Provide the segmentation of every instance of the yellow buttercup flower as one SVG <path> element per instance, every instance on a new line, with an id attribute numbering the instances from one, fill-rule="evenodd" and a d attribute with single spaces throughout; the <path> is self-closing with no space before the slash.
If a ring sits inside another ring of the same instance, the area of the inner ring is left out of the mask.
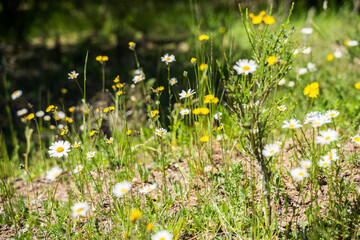
<path id="1" fill-rule="evenodd" d="M 147 231 L 151 231 L 153 228 L 153 222 L 152 224 L 151 222 L 147 224 L 146 229 Z"/>
<path id="2" fill-rule="evenodd" d="M 118 83 L 119 81 L 119 75 L 117 75 L 117 76 L 113 81 L 114 83 Z"/>
<path id="3" fill-rule="evenodd" d="M 50 112 L 51 110 L 55 108 L 55 106 L 53 105 L 51 105 L 47 107 L 46 112 Z"/>
<path id="4" fill-rule="evenodd" d="M 100 61 L 98 62 L 103 63 L 109 60 L 108 56 L 102 56 L 100 55 L 96 57 L 96 61 Z"/>
<path id="5" fill-rule="evenodd" d="M 134 50 L 136 46 L 136 43 L 131 41 L 128 43 L 129 47 L 130 50 Z"/>
<path id="6" fill-rule="evenodd" d="M 253 16 L 252 19 L 252 23 L 256 25 L 261 23 L 263 19 L 263 17 L 259 15 L 260 16 Z"/>
<path id="7" fill-rule="evenodd" d="M 115 106 L 110 106 L 108 107 L 110 111 L 114 111 L 115 110 Z"/>
<path id="8" fill-rule="evenodd" d="M 200 110 L 201 114 L 205 115 L 209 113 L 211 111 L 207 108 L 200 108 Z"/>
<path id="9" fill-rule="evenodd" d="M 106 108 L 102 111 L 105 113 L 109 112 L 109 108 Z"/>
<path id="10" fill-rule="evenodd" d="M 269 65 L 274 65 L 277 61 L 277 60 L 276 56 L 269 56 L 266 60 Z"/>
<path id="11" fill-rule="evenodd" d="M 89 133 L 89 136 L 93 136 L 96 132 L 97 131 L 93 130 Z"/>
<path id="12" fill-rule="evenodd" d="M 208 65 L 206 64 L 201 64 L 199 68 L 200 68 L 201 71 L 205 71 L 203 70 L 207 69 Z"/>
<path id="13" fill-rule="evenodd" d="M 360 82 L 357 82 L 355 85 L 356 90 L 357 89 L 360 89 Z"/>
<path id="14" fill-rule="evenodd" d="M 125 92 L 121 91 L 118 91 L 116 94 L 119 96 L 120 96 Z"/>
<path id="15" fill-rule="evenodd" d="M 215 103 L 215 104 L 219 102 L 219 99 L 213 95 L 209 94 L 211 95 L 206 95 L 204 101 L 205 105 L 207 103 Z"/>
<path id="16" fill-rule="evenodd" d="M 34 113 L 32 113 L 28 115 L 25 117 L 27 120 L 30 120 L 34 118 L 35 117 Z"/>
<path id="17" fill-rule="evenodd" d="M 266 15 L 266 12 L 263 10 L 262 10 L 259 15 L 259 16 L 263 16 L 262 17 Z"/>
<path id="18" fill-rule="evenodd" d="M 198 140 L 201 142 L 208 142 L 209 141 L 209 137 L 205 135 L 205 136 L 202 137 Z"/>
<path id="19" fill-rule="evenodd" d="M 68 133 L 68 129 L 62 129 L 61 133 L 60 134 L 60 135 L 64 135 Z"/>
<path id="20" fill-rule="evenodd" d="M 315 82 L 311 84 L 306 86 L 304 90 L 303 89 L 303 94 L 306 95 L 307 95 L 311 98 L 317 98 L 317 95 L 319 95 L 319 84 L 316 82 Z"/>
<path id="21" fill-rule="evenodd" d="M 205 41 L 209 39 L 209 36 L 207 35 L 201 35 L 197 38 L 201 41 Z"/>
<path id="22" fill-rule="evenodd" d="M 265 16 L 263 20 L 265 24 L 270 25 L 274 24 L 275 23 L 275 19 L 271 16 L 267 15 L 269 16 Z"/>
<path id="23" fill-rule="evenodd" d="M 332 54 L 328 54 L 330 55 L 326 55 L 328 56 L 326 57 L 328 61 L 333 61 L 334 59 L 334 55 Z"/>
<path id="24" fill-rule="evenodd" d="M 157 92 L 162 91 L 165 89 L 164 86 L 159 86 L 161 87 L 157 87 L 156 90 Z"/>
<path id="25" fill-rule="evenodd" d="M 75 108 L 73 107 L 71 107 L 67 110 L 71 113 L 74 112 Z"/>
<path id="26" fill-rule="evenodd" d="M 67 119 L 68 123 L 73 123 L 73 119 L 71 118 L 69 118 Z"/>
<path id="27" fill-rule="evenodd" d="M 142 213 L 139 209 L 135 208 L 133 209 L 131 209 L 130 214 L 130 221 L 134 221 L 139 220 L 141 219 L 143 214 Z"/>
<path id="28" fill-rule="evenodd" d="M 200 112 L 200 108 L 196 108 L 191 112 L 196 115 L 200 114 L 201 110 Z"/>
<path id="29" fill-rule="evenodd" d="M 194 64 L 198 61 L 197 60 L 196 58 L 191 58 L 191 63 Z"/>
<path id="30" fill-rule="evenodd" d="M 126 133 L 126 135 L 129 135 L 127 136 L 131 135 L 132 131 L 133 130 L 127 130 Z"/>
<path id="31" fill-rule="evenodd" d="M 65 88 L 62 88 L 61 91 L 62 94 L 65 94 L 69 91 Z"/>
<path id="32" fill-rule="evenodd" d="M 151 117 L 152 118 L 159 114 L 159 111 L 157 110 L 151 111 L 151 115 L 150 113 Z"/>

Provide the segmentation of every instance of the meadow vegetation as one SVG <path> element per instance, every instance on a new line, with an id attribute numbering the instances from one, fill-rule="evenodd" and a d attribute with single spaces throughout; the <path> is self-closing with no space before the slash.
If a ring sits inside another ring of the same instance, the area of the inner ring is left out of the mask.
<path id="1" fill-rule="evenodd" d="M 292 21 L 293 4 L 285 13 L 272 13 L 272 8 L 253 13 L 239 5 L 239 12 L 222 23 L 209 21 L 207 28 L 194 24 L 188 46 L 191 57 L 187 53 L 164 51 L 155 63 L 143 60 L 141 47 L 136 40 L 123 43 L 131 55 L 125 68 L 127 72 L 110 75 L 106 68 L 113 59 L 105 54 L 97 55 L 84 50 L 83 65 L 69 70 L 66 79 L 77 88 L 77 93 L 69 95 L 67 89 L 58 89 L 63 97 L 40 108 L 32 105 L 23 90 L 11 89 L 7 75 L 3 75 L 9 135 L 1 134 L 0 163 L 1 238 L 22 239 L 146 239 L 159 240 L 182 239 L 359 239 L 360 169 L 359 149 L 360 145 L 360 50 L 358 44 L 360 33 L 359 17 L 344 8 L 337 13 L 324 10 L 316 15 L 309 10 L 305 23 L 299 17 Z M 162 78 L 158 80 L 145 71 L 158 65 Z M 89 89 L 89 73 L 98 73 L 96 85 L 95 89 Z M 64 98 L 76 98 L 76 104 L 66 105 Z M 89 97 L 89 91 L 97 92 L 96 97 Z M 23 106 L 14 111 L 14 104 Z"/>

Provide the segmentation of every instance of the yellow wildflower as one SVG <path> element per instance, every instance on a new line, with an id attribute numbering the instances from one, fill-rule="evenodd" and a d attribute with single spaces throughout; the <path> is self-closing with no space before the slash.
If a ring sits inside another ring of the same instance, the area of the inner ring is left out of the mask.
<path id="1" fill-rule="evenodd" d="M 109 112 L 109 108 L 106 108 L 102 111 L 105 113 Z"/>
<path id="2" fill-rule="evenodd" d="M 200 108 L 196 108 L 191 112 L 196 115 L 200 114 L 201 111 Z"/>
<path id="3" fill-rule="evenodd" d="M 271 16 L 267 15 L 269 16 L 265 16 L 263 19 L 264 23 L 268 25 L 271 25 L 275 23 L 275 19 Z"/>
<path id="4" fill-rule="evenodd" d="M 114 83 L 118 83 L 119 81 L 119 75 L 117 75 L 117 76 L 113 81 Z"/>
<path id="5" fill-rule="evenodd" d="M 68 118 L 67 122 L 68 120 L 68 123 L 73 123 L 73 119 L 72 118 Z"/>
<path id="6" fill-rule="evenodd" d="M 71 107 L 67 110 L 71 113 L 74 112 L 75 108 L 73 107 Z"/>
<path id="7" fill-rule="evenodd" d="M 62 129 L 61 133 L 60 134 L 60 135 L 64 135 L 68 133 L 68 129 Z"/>
<path id="8" fill-rule="evenodd" d="M 208 65 L 206 64 L 201 64 L 199 68 L 200 68 L 201 71 L 205 71 L 203 70 L 207 69 Z"/>
<path id="9" fill-rule="evenodd" d="M 129 135 L 127 136 L 131 135 L 132 131 L 133 130 L 127 130 L 126 133 L 126 135 Z"/>
<path id="10" fill-rule="evenodd" d="M 28 115 L 25 117 L 27 120 L 30 120 L 34 118 L 36 116 L 32 113 Z"/>
<path id="11" fill-rule="evenodd" d="M 259 15 L 260 16 L 253 16 L 252 19 L 252 23 L 256 25 L 261 23 L 263 19 L 263 17 Z"/>
<path id="12" fill-rule="evenodd" d="M 100 55 L 96 57 L 96 61 L 100 61 L 98 62 L 103 63 L 107 61 L 108 61 L 108 56 L 102 56 Z"/>
<path id="13" fill-rule="evenodd" d="M 110 106 L 108 107 L 110 111 L 114 111 L 115 110 L 115 106 Z"/>
<path id="14" fill-rule="evenodd" d="M 69 91 L 65 88 L 62 88 L 61 91 L 61 93 L 65 94 Z"/>
<path id="15" fill-rule="evenodd" d="M 201 114 L 205 115 L 209 113 L 211 111 L 207 108 L 200 108 L 200 110 Z"/>
<path id="16" fill-rule="evenodd" d="M 328 54 L 330 55 L 326 55 L 328 56 L 326 57 L 328 61 L 333 61 L 334 57 L 334 55 L 332 54 Z"/>
<path id="17" fill-rule="evenodd" d="M 151 118 L 152 118 L 159 114 L 159 111 L 157 110 L 153 110 L 155 111 L 151 111 Z"/>
<path id="18" fill-rule="evenodd" d="M 146 229 L 148 231 L 152 231 L 153 227 L 153 222 L 152 224 L 151 222 L 147 224 Z"/>
<path id="19" fill-rule="evenodd" d="M 96 132 L 97 131 L 93 130 L 89 133 L 89 136 L 93 136 Z"/>
<path id="20" fill-rule="evenodd" d="M 47 107 L 46 112 L 50 112 L 51 110 L 55 108 L 55 106 L 53 105 L 51 105 Z"/>
<path id="21" fill-rule="evenodd" d="M 139 220 L 141 219 L 143 214 L 142 213 L 139 209 L 135 208 L 133 208 L 132 210 L 131 208 L 130 215 L 130 221 L 134 221 Z"/>
<path id="22" fill-rule="evenodd" d="M 136 43 L 135 43 L 131 41 L 128 43 L 129 47 L 130 50 L 134 50 L 136 46 Z"/>
<path id="23" fill-rule="evenodd" d="M 123 93 L 123 91 L 118 91 L 117 94 L 119 96 L 121 96 Z"/>
<path id="24" fill-rule="evenodd" d="M 192 59 L 190 60 L 192 64 L 195 64 L 197 61 L 197 59 L 193 57 L 194 58 L 190 58 Z"/>
<path id="25" fill-rule="evenodd" d="M 317 95 L 319 95 L 319 84 L 316 82 L 315 82 L 311 84 L 306 86 L 304 90 L 303 89 L 303 94 L 306 95 L 307 95 L 311 98 L 317 98 Z"/>
<path id="26" fill-rule="evenodd" d="M 215 103 L 215 104 L 219 102 L 219 99 L 213 95 L 209 94 L 211 95 L 206 95 L 204 101 L 205 105 L 207 103 Z"/>
<path id="27" fill-rule="evenodd" d="M 209 137 L 206 135 L 202 137 L 198 140 L 201 142 L 208 142 L 209 141 Z"/>
<path id="28" fill-rule="evenodd" d="M 356 90 L 357 89 L 360 89 L 360 82 L 357 82 L 355 85 Z"/>
<path id="29" fill-rule="evenodd" d="M 266 60 L 269 65 L 274 65 L 277 61 L 277 60 L 276 56 L 269 56 Z"/>
<path id="30" fill-rule="evenodd" d="M 201 41 L 205 41 L 209 39 L 209 36 L 207 35 L 201 35 L 197 38 Z"/>
<path id="31" fill-rule="evenodd" d="M 164 90 L 165 89 L 164 86 L 161 86 L 156 88 L 156 92 L 159 92 Z"/>

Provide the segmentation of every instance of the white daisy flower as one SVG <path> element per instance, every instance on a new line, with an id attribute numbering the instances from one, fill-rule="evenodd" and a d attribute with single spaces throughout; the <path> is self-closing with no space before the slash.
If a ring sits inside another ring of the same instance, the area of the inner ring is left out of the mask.
<path id="1" fill-rule="evenodd" d="M 304 169 L 308 169 L 312 166 L 312 162 L 309 160 L 304 160 L 300 162 L 300 166 Z"/>
<path id="2" fill-rule="evenodd" d="M 170 79 L 169 82 L 171 86 L 175 85 L 178 81 L 176 81 L 178 80 L 174 77 Z"/>
<path id="3" fill-rule="evenodd" d="M 331 165 L 331 161 L 330 160 L 322 159 L 324 160 L 320 160 L 318 163 L 319 167 L 325 168 L 326 167 L 330 166 Z"/>
<path id="4" fill-rule="evenodd" d="M 195 94 L 197 92 L 193 91 L 195 90 L 189 89 L 187 92 L 183 90 L 182 91 L 179 95 L 180 95 L 180 99 L 185 98 L 187 98 Z"/>
<path id="5" fill-rule="evenodd" d="M 285 124 L 281 127 L 284 128 L 294 129 L 298 128 L 302 127 L 302 126 L 299 120 L 294 119 L 290 119 L 289 123 L 288 121 L 283 121 L 283 124 Z"/>
<path id="6" fill-rule="evenodd" d="M 316 128 L 321 126 L 327 123 L 329 123 L 331 122 L 331 118 L 328 115 L 324 114 L 320 114 L 319 112 L 319 114 L 306 118 L 305 116 L 305 123 L 311 123 L 313 128 Z"/>
<path id="7" fill-rule="evenodd" d="M 331 149 L 331 151 L 326 155 L 321 158 L 324 160 L 335 161 L 339 159 L 339 155 L 338 157 L 336 149 Z"/>
<path id="8" fill-rule="evenodd" d="M 59 124 L 57 127 L 60 129 L 64 129 L 64 125 L 63 124 Z"/>
<path id="9" fill-rule="evenodd" d="M 254 60 L 241 59 L 237 61 L 235 66 L 233 67 L 237 72 L 239 75 L 242 74 L 249 75 L 247 74 L 252 73 L 256 71 L 257 67 L 257 65 Z"/>
<path id="10" fill-rule="evenodd" d="M 20 116 L 24 115 L 29 111 L 25 108 L 22 109 L 17 111 L 17 116 Z"/>
<path id="11" fill-rule="evenodd" d="M 314 63 L 309 62 L 308 64 L 307 62 L 307 69 L 311 72 L 315 72 L 317 69 Z"/>
<path id="12" fill-rule="evenodd" d="M 135 84 L 140 82 L 144 80 L 145 78 L 146 77 L 142 74 L 140 75 L 135 75 L 132 80 L 134 83 Z"/>
<path id="13" fill-rule="evenodd" d="M 305 179 L 304 178 L 308 177 L 310 175 L 307 172 L 307 170 L 303 168 L 295 168 L 290 171 L 290 174 L 293 179 L 301 181 Z"/>
<path id="14" fill-rule="evenodd" d="M 113 188 L 113 194 L 117 197 L 121 197 L 131 190 L 132 184 L 132 183 L 127 181 L 123 181 L 119 183 L 116 183 Z"/>
<path id="15" fill-rule="evenodd" d="M 354 40 L 351 40 L 347 41 L 346 45 L 350 47 L 353 47 L 358 45 L 358 41 Z"/>
<path id="16" fill-rule="evenodd" d="M 139 190 L 140 193 L 142 193 L 146 194 L 154 190 L 155 188 L 156 190 L 157 184 L 154 184 L 146 186 Z"/>
<path id="17" fill-rule="evenodd" d="M 62 111 L 58 111 L 55 116 L 56 117 L 60 119 L 64 119 L 66 116 L 66 114 Z"/>
<path id="18" fill-rule="evenodd" d="M 51 117 L 48 115 L 46 115 L 42 118 L 46 121 L 50 121 Z"/>
<path id="19" fill-rule="evenodd" d="M 83 166 L 82 165 L 78 165 L 78 167 L 77 165 L 73 171 L 73 173 L 77 173 L 81 171 L 83 168 Z"/>
<path id="20" fill-rule="evenodd" d="M 209 165 L 204 168 L 204 172 L 210 172 L 212 170 L 212 166 L 210 165 Z"/>
<path id="21" fill-rule="evenodd" d="M 185 108 L 181 110 L 180 113 L 182 116 L 190 114 L 191 110 L 186 108 Z"/>
<path id="22" fill-rule="evenodd" d="M 80 148 L 81 142 L 78 142 L 76 140 L 72 146 L 74 148 Z"/>
<path id="23" fill-rule="evenodd" d="M 113 139 L 111 136 L 108 140 L 106 137 L 106 143 L 108 144 L 112 144 L 113 143 Z"/>
<path id="24" fill-rule="evenodd" d="M 330 118 L 334 118 L 338 116 L 340 114 L 339 111 L 335 110 L 328 110 L 326 113 L 326 115 L 330 117 Z"/>
<path id="25" fill-rule="evenodd" d="M 162 58 L 161 56 L 161 61 L 166 63 L 167 66 L 168 64 L 173 62 L 176 61 L 175 57 L 174 55 L 170 55 L 166 53 Z"/>
<path id="26" fill-rule="evenodd" d="M 303 75 L 307 73 L 308 71 L 308 69 L 306 68 L 300 68 L 298 71 L 298 73 L 299 75 Z"/>
<path id="27" fill-rule="evenodd" d="M 72 216 L 74 218 L 80 216 L 81 216 L 85 217 L 87 212 L 90 208 L 88 204 L 84 202 L 78 202 L 80 203 L 76 203 L 71 207 L 72 213 L 71 217 Z"/>
<path id="28" fill-rule="evenodd" d="M 306 55 L 311 53 L 312 49 L 311 47 L 308 47 L 303 50 L 302 51 L 303 54 L 307 54 Z"/>
<path id="29" fill-rule="evenodd" d="M 278 85 L 281 86 L 285 84 L 286 83 L 286 79 L 285 78 L 281 78 L 283 79 L 279 80 Z"/>
<path id="30" fill-rule="evenodd" d="M 35 113 L 36 117 L 39 117 L 40 118 L 44 116 L 45 115 L 44 111 L 41 110 Z"/>
<path id="31" fill-rule="evenodd" d="M 285 105 L 280 105 L 282 106 L 278 106 L 277 109 L 282 112 L 283 112 L 287 109 Z"/>
<path id="32" fill-rule="evenodd" d="M 142 69 L 137 69 L 134 71 L 134 75 L 144 75 L 144 73 Z"/>
<path id="33" fill-rule="evenodd" d="M 78 76 L 80 74 L 75 72 L 77 71 L 70 71 L 72 72 L 68 73 L 69 78 L 67 79 L 76 79 Z"/>
<path id="34" fill-rule="evenodd" d="M 351 142 L 354 142 L 358 144 L 359 146 L 360 144 L 360 135 L 358 134 L 356 135 L 355 136 L 351 138 Z"/>
<path id="35" fill-rule="evenodd" d="M 341 58 L 343 56 L 342 52 L 338 49 L 336 49 L 336 51 L 334 53 L 334 57 L 337 58 Z"/>
<path id="36" fill-rule="evenodd" d="M 157 234 L 152 235 L 151 240 L 171 240 L 173 239 L 173 235 L 169 232 L 165 230 L 163 230 L 156 233 Z"/>
<path id="37" fill-rule="evenodd" d="M 293 55 L 296 55 L 300 53 L 300 50 L 298 49 L 294 49 L 293 51 Z"/>
<path id="38" fill-rule="evenodd" d="M 290 86 L 291 88 L 295 86 L 295 82 L 294 81 L 290 81 L 288 84 L 289 88 Z"/>
<path id="39" fill-rule="evenodd" d="M 87 153 L 87 158 L 90 159 L 94 158 L 96 154 L 96 152 L 95 151 L 91 151 Z"/>
<path id="40" fill-rule="evenodd" d="M 276 144 L 267 144 L 262 151 L 263 155 L 266 157 L 270 157 L 275 155 L 279 153 L 281 148 Z"/>
<path id="41" fill-rule="evenodd" d="M 220 112 L 218 112 L 214 114 L 214 119 L 219 120 L 221 119 L 222 113 Z"/>
<path id="42" fill-rule="evenodd" d="M 57 180 L 55 179 L 62 173 L 62 169 L 57 166 L 54 167 L 48 171 L 47 171 L 46 175 L 46 179 L 50 180 L 51 181 Z"/>
<path id="43" fill-rule="evenodd" d="M 301 29 L 301 33 L 305 35 L 309 35 L 313 33 L 313 28 L 309 27 L 305 27 Z"/>
<path id="44" fill-rule="evenodd" d="M 165 135 L 167 132 L 167 130 L 163 128 L 159 128 L 155 130 L 155 134 L 159 136 Z"/>
<path id="45" fill-rule="evenodd" d="M 18 90 L 14 91 L 11 95 L 11 99 L 14 100 L 20 97 L 21 95 L 22 97 L 22 92 L 23 94 L 22 90 Z"/>
<path id="46" fill-rule="evenodd" d="M 318 144 L 322 144 L 322 145 L 326 144 L 330 144 L 330 143 L 335 141 L 339 139 L 338 138 L 339 135 L 337 131 L 330 129 L 329 129 L 325 131 L 320 131 L 320 136 L 318 136 L 316 137 L 316 141 Z"/>
<path id="47" fill-rule="evenodd" d="M 280 147 L 281 147 L 282 143 L 281 141 L 275 141 L 274 144 L 275 144 Z"/>
<path id="48" fill-rule="evenodd" d="M 70 152 L 70 148 L 71 146 L 69 142 L 67 141 L 59 141 L 52 143 L 52 144 L 49 148 L 50 150 L 48 151 L 50 156 L 50 157 L 54 157 L 59 158 L 64 157 L 62 156 L 68 157 L 68 152 Z"/>

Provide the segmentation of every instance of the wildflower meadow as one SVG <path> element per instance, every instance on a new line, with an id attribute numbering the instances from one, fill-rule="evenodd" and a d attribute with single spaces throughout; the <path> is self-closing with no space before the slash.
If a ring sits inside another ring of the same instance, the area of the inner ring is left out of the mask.
<path id="1" fill-rule="evenodd" d="M 158 29 L 150 24 L 149 33 L 131 30 L 126 37 L 117 37 L 120 55 L 113 54 L 100 40 L 87 47 L 77 46 L 78 55 L 74 61 L 63 55 L 56 61 L 61 62 L 61 69 L 46 61 L 45 67 L 26 71 L 35 78 L 47 73 L 45 89 L 36 84 L 33 79 L 18 79 L 16 74 L 24 70 L 9 64 L 16 59 L 3 55 L 1 66 L 2 73 L 0 151 L 0 239 L 138 239 L 165 240 L 190 239 L 360 239 L 360 47 L 359 1 L 321 1 L 320 7 L 308 7 L 297 1 L 281 6 L 266 0 L 264 4 L 252 5 L 247 1 L 225 1 L 231 12 L 222 16 L 212 2 L 180 1 L 167 13 L 153 14 L 165 29 L 167 20 L 175 19 L 166 34 L 157 33 Z M 139 24 L 147 22 L 129 6 L 129 13 L 121 21 L 130 25 L 139 15 Z M 108 20 L 103 29 L 112 29 L 115 20 Z M 174 15 L 178 11 L 190 14 L 178 19 Z M 147 33 L 156 39 L 152 42 L 144 40 Z M 187 27 L 182 32 L 181 22 Z M 136 9 L 142 5 L 136 0 Z"/>

